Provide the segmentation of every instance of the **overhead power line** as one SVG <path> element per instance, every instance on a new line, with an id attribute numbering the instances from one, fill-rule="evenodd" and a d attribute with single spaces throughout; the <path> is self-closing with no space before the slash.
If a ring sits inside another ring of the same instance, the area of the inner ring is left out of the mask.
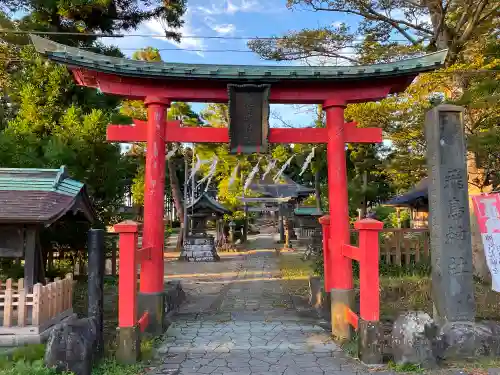
<path id="1" fill-rule="evenodd" d="M 166 38 L 175 36 L 179 36 L 183 39 L 209 39 L 232 40 L 270 40 L 279 39 L 283 37 L 277 36 L 216 36 L 194 35 L 184 35 L 174 32 L 167 32 L 164 34 L 153 34 L 141 33 L 137 34 L 131 33 L 124 34 L 88 33 L 68 32 L 50 31 L 21 30 L 9 29 L 0 29 L 0 33 L 11 34 L 31 34 L 38 35 L 73 36 L 101 38 L 119 38 L 134 37 L 157 38 Z M 389 41 L 400 42 L 408 42 L 408 39 L 392 39 Z M 314 38 L 304 37 L 304 39 L 312 39 Z"/>

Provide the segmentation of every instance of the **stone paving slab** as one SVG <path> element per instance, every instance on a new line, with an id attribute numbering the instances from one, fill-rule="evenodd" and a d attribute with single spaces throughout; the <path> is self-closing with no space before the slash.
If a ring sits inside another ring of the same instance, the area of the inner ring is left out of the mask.
<path id="1" fill-rule="evenodd" d="M 241 375 L 276 374 L 286 375 L 299 374 L 344 375 L 369 373 L 366 367 L 348 357 L 331 339 L 329 333 L 309 319 L 298 316 L 289 295 L 284 292 L 274 249 L 274 239 L 270 237 L 267 252 L 258 251 L 254 254 L 236 257 L 231 260 L 219 263 L 188 265 L 172 262 L 166 264 L 166 274 L 171 271 L 171 279 L 184 274 L 183 284 L 187 283 L 188 303 L 181 309 L 166 333 L 157 352 L 159 364 L 150 374 L 189 375 L 193 374 L 228 375 L 237 374 Z M 266 247 L 262 234 L 258 239 L 260 246 Z"/>

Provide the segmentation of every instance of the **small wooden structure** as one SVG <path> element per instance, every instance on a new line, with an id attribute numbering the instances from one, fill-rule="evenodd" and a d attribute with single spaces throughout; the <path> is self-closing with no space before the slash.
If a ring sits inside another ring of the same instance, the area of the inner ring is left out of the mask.
<path id="1" fill-rule="evenodd" d="M 38 283 L 31 289 L 26 287 L 24 278 L 17 281 L 9 279 L 4 283 L 0 283 L 0 307 L 4 308 L 0 315 L 0 346 L 12 346 L 39 343 L 45 340 L 53 326 L 73 314 L 72 304 L 73 286 L 73 276 L 69 274 L 63 279 L 57 279 L 44 285 Z"/>
<path id="2" fill-rule="evenodd" d="M 88 223 L 93 221 L 95 216 L 90 200 L 82 183 L 69 178 L 66 168 L 64 166 L 59 169 L 20 169 L 0 168 L 0 258 L 15 258 L 24 263 L 24 277 L 16 282 L 10 278 L 0 285 L 0 346 L 11 346 L 41 342 L 47 338 L 52 326 L 73 314 L 72 304 L 73 276 L 68 274 L 64 280 L 56 279 L 50 283 L 45 277 L 45 260 L 40 243 L 40 231 L 60 220 L 71 219 L 82 220 Z"/>
<path id="3" fill-rule="evenodd" d="M 323 212 L 316 207 L 303 206 L 295 209 L 294 212 L 294 225 L 293 229 L 296 239 L 297 246 L 306 246 L 313 252 L 317 252 L 321 251 L 322 243 L 322 228 L 319 222 L 319 218 L 323 216 Z"/>
<path id="4" fill-rule="evenodd" d="M 429 182 L 428 178 L 424 178 L 412 189 L 406 193 L 395 197 L 384 203 L 384 205 L 393 206 L 397 208 L 409 208 L 411 211 L 411 215 L 410 228 L 428 228 L 428 215 L 429 211 L 428 194 L 428 190 Z"/>
<path id="5" fill-rule="evenodd" d="M 66 216 L 77 216 L 86 222 L 93 222 L 95 215 L 84 184 L 69 178 L 66 168 L 64 166 L 59 169 L 22 169 L 0 168 L 0 257 L 24 259 L 24 283 L 26 288 L 30 289 L 38 282 L 45 282 L 44 268 L 45 262 L 41 248 L 39 236 L 42 228 L 47 227 Z"/>

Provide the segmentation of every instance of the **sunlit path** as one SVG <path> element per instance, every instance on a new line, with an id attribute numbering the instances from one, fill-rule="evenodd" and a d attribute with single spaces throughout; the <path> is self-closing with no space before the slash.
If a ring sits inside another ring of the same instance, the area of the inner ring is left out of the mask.
<path id="1" fill-rule="evenodd" d="M 151 373 L 184 375 L 197 374 L 237 374 L 241 375 L 260 374 L 355 374 L 366 370 L 363 366 L 348 358 L 330 338 L 328 333 L 312 321 L 298 316 L 290 298 L 283 290 L 284 281 L 280 277 L 275 250 L 276 243 L 273 234 L 252 236 L 251 243 L 254 250 L 243 254 L 225 256 L 218 263 L 182 263 L 175 261 L 165 262 L 166 279 L 181 279 L 188 295 L 187 303 L 182 307 L 166 334 L 159 350 L 161 364 Z M 267 248 L 256 249 L 256 244 Z"/>

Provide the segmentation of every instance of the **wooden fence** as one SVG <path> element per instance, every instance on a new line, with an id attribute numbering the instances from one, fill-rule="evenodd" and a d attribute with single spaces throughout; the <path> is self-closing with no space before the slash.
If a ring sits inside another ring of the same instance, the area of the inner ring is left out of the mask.
<path id="1" fill-rule="evenodd" d="M 385 228 L 381 230 L 379 237 L 380 261 L 387 264 L 392 264 L 400 266 L 404 264 L 416 263 L 428 261 L 430 257 L 430 241 L 429 230 L 426 228 Z M 295 231 L 299 237 L 309 240 L 312 236 L 315 229 L 307 228 L 296 228 Z M 352 228 L 351 233 L 351 243 L 358 246 L 358 232 Z"/>
<path id="2" fill-rule="evenodd" d="M 4 309 L 0 313 L 1 322 L 0 327 L 0 335 L 21 333 L 24 334 L 39 334 L 66 317 L 72 314 L 73 276 L 69 273 L 63 280 L 57 278 L 52 282 L 45 285 L 37 284 L 33 286 L 32 291 L 25 288 L 24 279 L 20 279 L 16 282 L 10 278 L 4 283 L 0 283 L 0 308 Z"/>
<path id="3" fill-rule="evenodd" d="M 379 235 L 379 241 L 380 261 L 387 264 L 391 264 L 400 266 L 406 264 L 424 262 L 428 261 L 430 257 L 430 241 L 429 230 L 426 228 L 383 228 Z M 357 243 L 357 232 L 353 229 L 351 232 L 353 242 Z"/>

